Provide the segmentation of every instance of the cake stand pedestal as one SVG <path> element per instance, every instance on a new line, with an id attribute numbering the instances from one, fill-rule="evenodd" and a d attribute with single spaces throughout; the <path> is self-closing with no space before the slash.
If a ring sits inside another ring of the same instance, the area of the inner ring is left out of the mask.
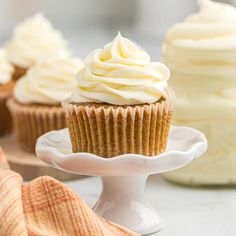
<path id="1" fill-rule="evenodd" d="M 50 132 L 45 134 L 38 139 L 36 147 L 36 152 L 37 156 L 50 165 L 68 172 L 85 175 L 100 176 L 103 184 L 103 189 L 101 195 L 94 208 L 95 212 L 101 216 L 116 223 L 124 226 L 140 234 L 145 235 L 156 232 L 163 228 L 164 224 L 162 220 L 152 207 L 145 194 L 145 187 L 146 181 L 149 175 L 165 172 L 180 168 L 184 166 L 203 154 L 207 148 L 207 141 L 204 134 L 194 129 L 186 127 L 180 127 L 172 126 L 170 130 L 170 134 L 168 140 L 167 151 L 157 156 L 151 157 L 147 157 L 136 154 L 127 154 L 111 158 L 102 158 L 90 153 L 72 153 L 71 145 L 68 130 L 66 129 Z"/>

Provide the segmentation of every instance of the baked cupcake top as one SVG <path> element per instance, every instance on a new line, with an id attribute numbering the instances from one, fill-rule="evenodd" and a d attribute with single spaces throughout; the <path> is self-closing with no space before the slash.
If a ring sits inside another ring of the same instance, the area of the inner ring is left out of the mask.
<path id="1" fill-rule="evenodd" d="M 12 63 L 9 63 L 7 59 L 6 50 L 4 48 L 0 48 L 0 85 L 4 85 L 10 82 L 12 77 L 13 71 L 14 73 L 14 67 L 10 64 Z"/>
<path id="2" fill-rule="evenodd" d="M 236 49 L 236 10 L 233 6 L 222 3 L 216 2 L 209 0 L 199 0 L 200 7 L 199 12 L 191 15 L 186 18 L 184 22 L 175 25 L 169 29 L 166 40 L 170 44 L 180 47 L 200 49 L 232 49 L 232 48 Z"/>
<path id="3" fill-rule="evenodd" d="M 14 91 L 14 97 L 19 103 L 26 104 L 36 103 L 38 104 L 55 105 L 60 104 L 62 100 L 66 99 L 71 93 L 76 85 L 75 76 L 78 71 L 82 66 L 82 62 L 78 59 L 72 58 L 53 58 L 40 62 L 33 66 L 27 71 L 26 75 L 20 78 L 16 83 Z"/>
<path id="4" fill-rule="evenodd" d="M 69 51 L 67 47 L 66 42 L 63 38 L 60 32 L 54 29 L 50 22 L 41 14 L 37 14 L 27 19 L 16 27 L 13 34 L 11 41 L 7 44 L 8 56 L 10 62 L 20 67 L 27 68 L 31 66 L 40 60 L 45 59 L 49 57 L 56 56 L 69 56 Z"/>
<path id="5" fill-rule="evenodd" d="M 85 60 L 83 68 L 77 73 L 77 87 L 69 99 L 73 102 L 90 102 L 105 103 L 117 105 L 129 105 L 151 103 L 158 101 L 162 97 L 167 98 L 167 95 L 165 91 L 170 74 L 168 68 L 163 64 L 156 62 L 150 62 L 150 56 L 143 50 L 134 43 L 118 34 L 112 42 L 108 44 L 102 49 L 98 49 L 90 53 Z"/>

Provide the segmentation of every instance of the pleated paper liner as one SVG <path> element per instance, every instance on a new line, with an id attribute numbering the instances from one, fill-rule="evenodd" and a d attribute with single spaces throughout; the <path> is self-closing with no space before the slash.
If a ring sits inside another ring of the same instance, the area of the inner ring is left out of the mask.
<path id="1" fill-rule="evenodd" d="M 174 95 L 170 89 L 168 99 L 151 104 L 128 106 L 119 106 L 95 103 L 87 103 L 79 104 L 71 103 L 67 100 L 62 104 L 66 112 L 66 119 L 72 144 L 73 152 L 86 152 L 93 153 L 102 157 L 110 157 L 130 153 L 141 154 L 147 156 L 153 156 L 165 151 L 169 132 L 170 124 L 172 116 Z"/>
<path id="2" fill-rule="evenodd" d="M 21 148 L 26 151 L 30 152 L 34 152 L 37 138 L 48 131 L 61 129 L 66 127 L 65 118 L 65 114 L 63 108 L 59 106 L 51 106 L 34 104 L 30 105 L 24 105 L 20 104 L 13 99 L 15 98 L 10 98 L 7 103 L 9 108 L 12 115 L 14 125 L 14 129 L 16 136 Z"/>
<path id="3" fill-rule="evenodd" d="M 14 65 L 13 64 L 14 68 L 14 72 L 12 76 L 12 79 L 15 81 L 19 79 L 21 77 L 26 74 L 28 68 L 18 67 L 20 66 Z"/>
<path id="4" fill-rule="evenodd" d="M 5 85 L 0 85 L 0 136 L 6 135 L 7 134 L 11 132 L 12 128 L 12 122 L 10 113 L 7 107 L 7 100 L 12 94 L 13 89 L 14 85 L 14 82 L 11 82 Z"/>

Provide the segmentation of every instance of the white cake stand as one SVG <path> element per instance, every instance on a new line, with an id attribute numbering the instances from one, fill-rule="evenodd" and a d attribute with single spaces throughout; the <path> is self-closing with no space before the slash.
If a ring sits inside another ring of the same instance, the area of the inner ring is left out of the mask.
<path id="1" fill-rule="evenodd" d="M 159 216 L 151 206 L 145 195 L 145 184 L 149 175 L 165 172 L 180 168 L 184 166 L 203 154 L 207 148 L 207 141 L 203 133 L 191 128 L 171 126 L 168 142 L 167 151 L 155 157 L 145 157 L 141 155 L 133 154 L 128 154 L 111 158 L 102 158 L 90 153 L 72 153 L 71 143 L 67 129 L 49 132 L 40 137 L 37 142 L 36 149 L 37 156 L 50 165 L 68 172 L 75 173 L 83 175 L 100 176 L 103 184 L 103 189 L 101 195 L 94 208 L 95 212 L 101 216 L 143 235 L 150 234 L 158 231 L 163 228 L 163 222 Z"/>

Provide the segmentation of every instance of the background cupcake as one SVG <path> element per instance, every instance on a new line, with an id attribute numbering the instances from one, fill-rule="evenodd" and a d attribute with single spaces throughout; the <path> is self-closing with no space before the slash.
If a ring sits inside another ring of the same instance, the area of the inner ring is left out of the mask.
<path id="1" fill-rule="evenodd" d="M 32 67 L 27 71 L 26 75 L 17 81 L 14 91 L 14 97 L 7 102 L 12 115 L 14 123 L 15 132 L 21 147 L 25 150 L 33 152 L 35 148 L 35 144 L 38 137 L 47 131 L 60 129 L 65 127 L 65 117 L 64 112 L 61 106 L 61 101 L 70 95 L 75 86 L 75 75 L 81 67 L 81 63 L 80 60 L 71 58 L 65 58 L 61 59 L 52 59 L 39 63 Z"/>
<path id="2" fill-rule="evenodd" d="M 12 75 L 14 71 L 13 67 L 7 60 L 6 54 L 6 50 L 2 48 L 0 48 L 0 135 L 8 134 L 11 129 L 11 117 L 6 105 L 6 101 L 12 94 L 13 89 L 14 85 L 14 81 L 12 81 Z"/>
<path id="3" fill-rule="evenodd" d="M 85 60 L 85 65 L 79 72 L 77 76 L 77 87 L 73 93 L 69 100 L 64 101 L 63 105 L 66 111 L 66 118 L 74 152 L 88 152 L 96 154 L 102 157 L 111 157 L 127 153 L 135 153 L 150 156 L 156 155 L 165 150 L 172 113 L 172 99 L 171 95 L 167 90 L 167 82 L 170 76 L 168 68 L 163 64 L 155 62 L 150 62 L 149 55 L 127 39 L 118 34 L 112 43 L 107 44 L 104 48 L 93 51 Z"/>
<path id="4" fill-rule="evenodd" d="M 60 32 L 54 29 L 50 22 L 41 14 L 37 14 L 27 19 L 16 27 L 14 31 L 13 36 L 9 43 L 7 45 L 7 52 L 9 61 L 14 65 L 15 71 L 12 77 L 16 80 L 25 74 L 27 70 L 36 63 L 41 60 L 46 59 L 50 57 L 67 56 L 69 55 L 69 51 L 67 47 L 66 43 L 62 36 Z"/>

